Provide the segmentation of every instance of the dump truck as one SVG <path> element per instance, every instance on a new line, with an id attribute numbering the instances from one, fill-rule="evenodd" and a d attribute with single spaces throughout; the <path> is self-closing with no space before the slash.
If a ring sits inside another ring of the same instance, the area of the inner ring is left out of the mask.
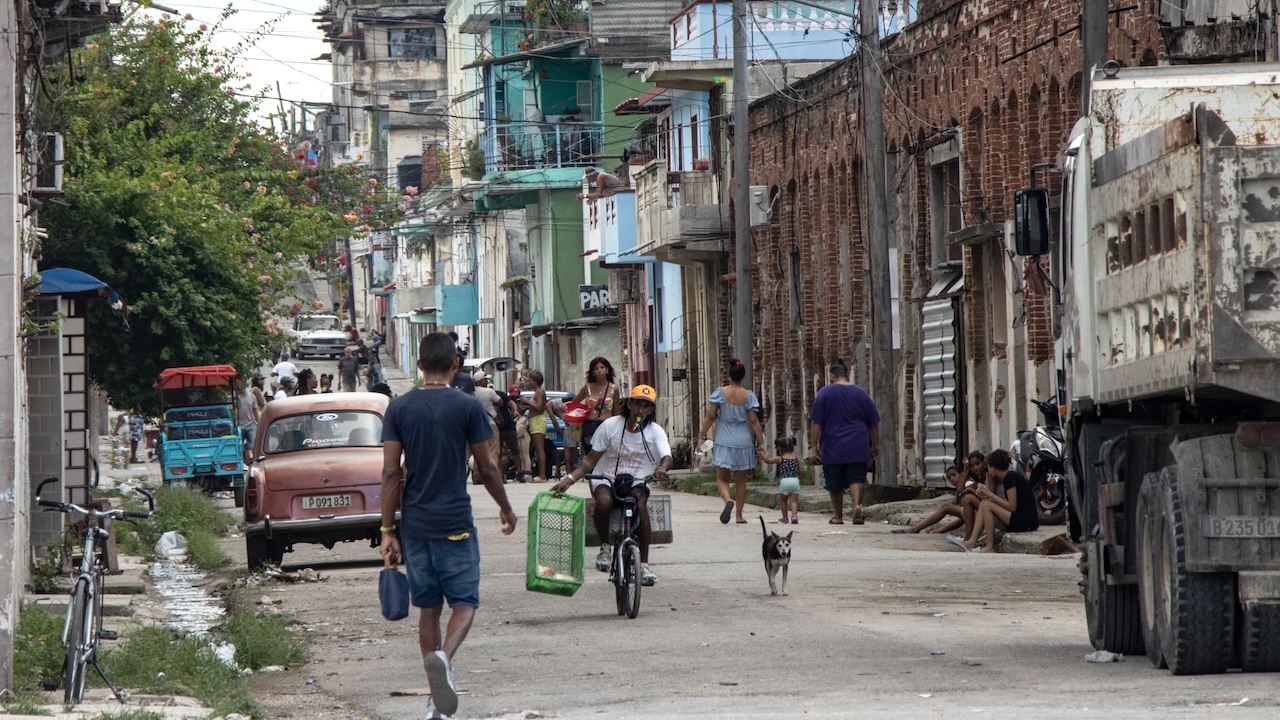
<path id="1" fill-rule="evenodd" d="M 1280 64 L 1122 68 L 1111 62 L 1093 73 L 1086 117 L 1075 124 L 1063 155 L 1061 202 L 1053 207 L 1045 190 L 1018 190 L 1014 199 L 1017 254 L 1032 257 L 1055 297 L 1059 398 L 1066 439 L 1070 498 L 1080 520 L 1072 529 L 1082 548 L 1080 567 L 1089 639 L 1098 650 L 1147 655 L 1156 666 L 1182 674 L 1280 670 Z"/>

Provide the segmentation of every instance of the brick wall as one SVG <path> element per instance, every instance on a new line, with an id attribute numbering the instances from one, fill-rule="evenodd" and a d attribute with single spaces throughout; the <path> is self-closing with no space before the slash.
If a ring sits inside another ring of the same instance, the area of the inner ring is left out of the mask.
<path id="1" fill-rule="evenodd" d="M 903 475 L 914 473 L 911 451 L 920 433 L 916 408 L 919 304 L 934 280 L 929 174 L 923 151 L 951 132 L 960 139 L 962 225 L 1005 224 L 1015 189 L 1028 185 L 1032 164 L 1057 161 L 1069 130 L 1080 114 L 1080 3 L 1063 0 L 986 0 L 968 3 L 939 1 L 921 5 L 921 19 L 883 45 L 884 122 L 890 169 L 891 235 L 899 250 L 900 316 L 895 319 L 904 343 L 898 358 Z M 862 229 L 862 149 L 857 58 L 846 59 L 751 106 L 751 183 L 781 194 L 771 217 L 772 228 L 753 231 L 758 390 L 776 431 L 800 433 L 812 394 L 823 381 L 823 365 L 839 356 L 851 363 L 855 382 L 866 385 L 870 322 L 884 321 L 867 313 L 870 288 L 868 252 Z M 1008 257 L 1001 232 L 990 250 L 965 247 L 964 331 L 970 362 L 1009 362 L 1008 328 L 992 327 L 992 304 L 1011 303 L 1010 316 L 1026 315 L 1026 368 L 1009 368 L 1008 372 L 1025 372 L 1052 359 L 1053 348 L 1049 296 L 1029 285 L 1023 294 L 1009 296 L 1004 290 L 1024 283 L 1006 263 L 1002 274 L 974 268 L 979 255 L 992 263 Z M 1162 55 L 1153 0 L 1135 6 L 1113 2 L 1109 25 L 1109 57 L 1130 65 Z M 1039 171 L 1036 183 L 1053 188 L 1059 177 Z M 987 276 L 1008 278 L 1004 289 Z M 793 272 L 792 253 L 798 254 L 798 274 Z"/>

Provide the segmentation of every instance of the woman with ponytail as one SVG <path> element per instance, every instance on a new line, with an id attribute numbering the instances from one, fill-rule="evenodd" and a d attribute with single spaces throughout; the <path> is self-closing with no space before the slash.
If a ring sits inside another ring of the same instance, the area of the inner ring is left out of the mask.
<path id="1" fill-rule="evenodd" d="M 760 405 L 756 395 L 741 384 L 746 374 L 745 364 L 737 358 L 728 360 L 728 384 L 712 393 L 704 420 L 699 431 L 698 444 L 703 443 L 712 424 L 717 426 L 714 440 L 713 463 L 716 468 L 718 489 L 725 505 L 720 517 L 721 522 L 727 524 L 731 516 L 736 514 L 736 523 L 747 523 L 741 513 L 746 499 L 747 472 L 756 468 L 756 448 L 765 446 L 758 415 Z M 730 473 L 733 477 L 734 493 L 731 499 L 729 487 Z"/>

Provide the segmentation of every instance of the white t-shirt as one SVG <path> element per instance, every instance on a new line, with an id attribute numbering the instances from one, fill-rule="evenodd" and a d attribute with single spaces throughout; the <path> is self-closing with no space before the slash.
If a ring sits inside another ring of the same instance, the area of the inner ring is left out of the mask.
<path id="1" fill-rule="evenodd" d="M 592 437 L 592 451 L 603 451 L 592 472 L 614 476 L 624 473 L 630 474 L 639 481 L 650 477 L 660 465 L 662 458 L 671 455 L 668 436 L 663 428 L 656 423 L 649 423 L 640 433 L 625 432 L 630 417 L 616 416 L 603 421 Z M 592 480 L 593 489 L 603 481 Z"/>
<path id="2" fill-rule="evenodd" d="M 490 387 L 476 386 L 474 397 L 480 401 L 488 417 L 491 422 L 495 421 L 498 406 L 500 399 L 496 391 Z"/>
<path id="3" fill-rule="evenodd" d="M 282 378 L 295 376 L 299 369 L 291 362 L 286 360 L 275 365 L 273 369 L 273 373 Z"/>
<path id="4" fill-rule="evenodd" d="M 274 393 L 273 399 L 278 400 L 284 399 L 288 397 L 287 393 L 283 388 Z"/>

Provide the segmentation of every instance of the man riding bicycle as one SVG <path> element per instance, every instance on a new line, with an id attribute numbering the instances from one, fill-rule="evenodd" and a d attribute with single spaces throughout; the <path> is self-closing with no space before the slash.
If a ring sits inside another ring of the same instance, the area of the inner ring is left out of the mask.
<path id="1" fill-rule="evenodd" d="M 638 536 L 642 563 L 642 585 L 653 586 L 657 579 L 648 566 L 651 524 L 647 501 L 650 493 L 646 482 L 648 477 L 665 478 L 673 462 L 668 437 L 664 429 L 654 421 L 656 390 L 649 385 L 638 385 L 631 392 L 627 402 L 627 412 L 604 420 L 592 436 L 592 450 L 567 477 L 551 489 L 560 494 L 598 466 L 602 473 L 611 474 L 620 485 L 618 489 L 637 500 L 640 524 Z M 610 512 L 614 503 L 614 481 L 592 478 L 591 483 L 595 505 L 593 519 L 602 544 L 596 560 L 597 570 L 609 572 L 612 547 L 608 544 Z M 632 478 L 629 489 L 621 487 L 626 475 Z"/>

